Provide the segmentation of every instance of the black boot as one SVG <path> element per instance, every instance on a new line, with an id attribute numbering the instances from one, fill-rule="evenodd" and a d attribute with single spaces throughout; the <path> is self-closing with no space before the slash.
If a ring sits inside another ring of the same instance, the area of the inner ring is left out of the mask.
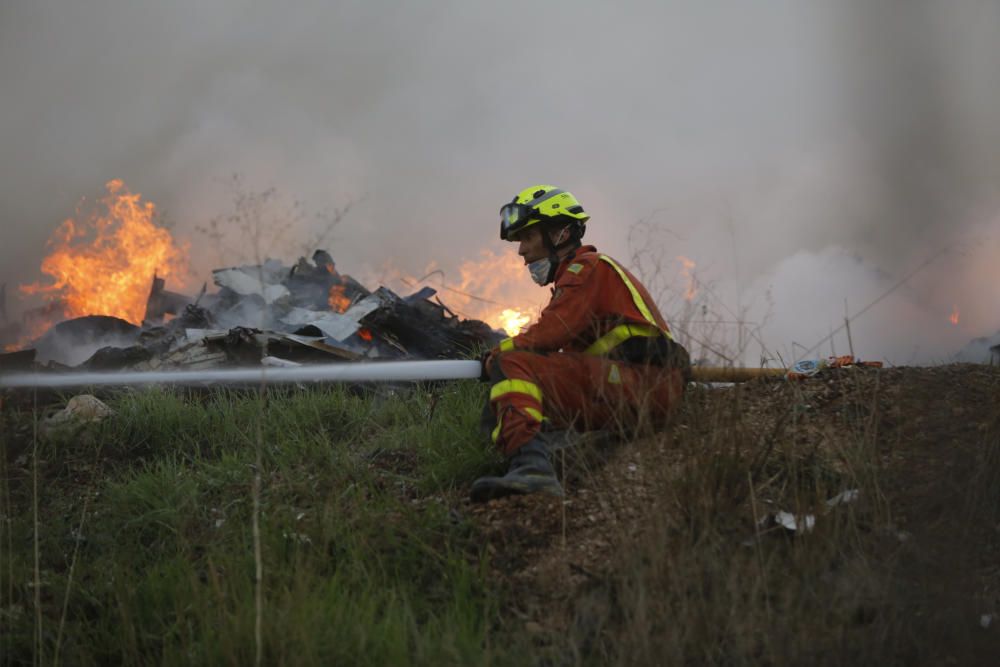
<path id="1" fill-rule="evenodd" d="M 472 484 L 470 496 L 473 502 L 483 502 L 493 499 L 515 494 L 544 493 L 555 496 L 564 496 L 563 489 L 555 473 L 548 445 L 539 435 L 519 449 L 510 459 L 507 473 L 501 477 L 481 477 Z"/>

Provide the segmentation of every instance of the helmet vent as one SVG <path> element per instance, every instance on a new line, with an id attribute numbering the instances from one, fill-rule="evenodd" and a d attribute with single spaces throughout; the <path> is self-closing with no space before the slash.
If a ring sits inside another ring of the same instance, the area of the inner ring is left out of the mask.
<path id="1" fill-rule="evenodd" d="M 533 193 L 533 198 L 537 198 L 540 197 L 545 194 L 545 190 L 539 189 Z"/>

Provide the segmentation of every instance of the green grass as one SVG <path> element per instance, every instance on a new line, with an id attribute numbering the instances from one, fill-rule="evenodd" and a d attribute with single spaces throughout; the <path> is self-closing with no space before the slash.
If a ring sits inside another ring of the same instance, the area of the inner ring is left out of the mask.
<path id="1" fill-rule="evenodd" d="M 993 529 L 1000 514 L 1000 416 L 994 403 L 1000 375 L 977 370 L 964 377 L 979 384 L 959 401 L 932 402 L 950 371 L 939 374 L 899 370 L 861 376 L 845 372 L 802 383 L 759 383 L 729 390 L 691 390 L 671 425 L 626 444 L 624 455 L 571 461 L 570 504 L 501 503 L 480 514 L 461 505 L 471 481 L 501 463 L 478 428 L 486 386 L 470 381 L 397 390 L 297 389 L 123 392 L 106 397 L 115 414 L 97 427 L 33 438 L 34 423 L 44 411 L 8 404 L 0 414 L 0 661 L 4 664 L 254 664 L 259 646 L 264 665 L 747 664 L 976 664 L 976 657 L 993 654 L 976 620 L 992 608 L 986 587 L 928 592 L 943 572 L 981 568 L 974 559 L 943 570 L 925 566 L 997 545 Z M 564 558 L 567 570 L 596 543 L 591 527 L 611 547 L 601 562 L 582 562 L 586 583 L 566 583 L 552 566 L 535 580 L 517 562 Z M 817 516 L 816 528 L 806 536 L 761 527 L 758 519 L 779 509 Z M 953 553 L 934 540 L 937 523 L 921 523 L 943 501 Z M 650 493 L 629 496 L 631 477 L 620 470 L 622 462 L 638 462 Z M 845 489 L 861 490 L 856 503 L 828 509 L 824 502 Z M 922 477 L 921 455 L 955 471 Z M 913 480 L 935 481 L 953 494 L 938 499 L 926 485 L 909 486 Z M 263 585 L 256 586 L 255 506 Z M 902 468 L 899 464 L 925 428 L 929 434 Z M 955 427 L 955 405 L 974 416 Z M 629 511 L 614 518 L 620 491 Z M 525 509 L 549 515 L 521 522 Z M 563 543 L 552 527 L 570 531 Z M 949 447 L 931 447 L 947 435 Z"/>
<path id="2" fill-rule="evenodd" d="M 458 493 L 472 476 L 497 462 L 475 428 L 485 388 L 475 383 L 459 383 L 442 388 L 406 390 L 395 395 L 350 393 L 345 390 L 269 390 L 263 399 L 254 392 L 189 393 L 166 391 L 123 393 L 108 400 L 116 414 L 91 433 L 38 445 L 41 603 L 40 647 L 34 606 L 30 464 L 22 474 L 12 470 L 7 487 L 4 561 L 0 570 L 3 593 L 3 656 L 10 663 L 59 660 L 65 664 L 149 663 L 182 664 L 252 664 L 255 657 L 255 565 L 252 528 L 253 482 L 259 441 L 262 485 L 260 515 L 263 573 L 262 656 L 265 664 L 502 664 L 516 659 L 517 651 L 505 643 L 498 653 L 490 641 L 499 621 L 500 595 L 486 575 L 484 554 L 473 529 L 438 502 L 425 502 L 430 493 Z"/>

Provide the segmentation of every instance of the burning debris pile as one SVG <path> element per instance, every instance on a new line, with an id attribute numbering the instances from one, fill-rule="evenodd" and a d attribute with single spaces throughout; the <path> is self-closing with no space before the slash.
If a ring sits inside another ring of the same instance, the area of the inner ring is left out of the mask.
<path id="1" fill-rule="evenodd" d="M 310 261 L 302 257 L 291 267 L 270 259 L 263 264 L 214 270 L 213 280 L 219 291 L 209 294 L 206 285 L 193 297 L 165 290 L 166 280 L 154 275 L 141 326 L 120 318 L 102 315 L 88 315 L 59 322 L 34 342 L 31 348 L 0 356 L 0 366 L 24 365 L 33 361 L 54 368 L 69 366 L 89 370 L 202 368 L 226 365 L 285 364 L 373 359 L 454 358 L 494 344 L 505 335 L 480 321 L 460 319 L 435 297 L 435 290 L 426 287 L 404 298 L 384 287 L 371 291 L 349 276 L 338 273 L 330 253 L 318 249 Z"/>
<path id="2" fill-rule="evenodd" d="M 366 359 L 426 359 L 459 357 L 492 345 L 505 335 L 481 321 L 461 318 L 435 297 L 436 290 L 426 287 L 404 298 L 384 287 L 372 291 L 349 276 L 339 273 L 329 252 L 318 249 L 310 259 L 301 258 L 291 267 L 271 258 L 259 265 L 216 269 L 211 277 L 218 290 L 210 292 L 205 284 L 195 296 L 167 290 L 167 278 L 182 283 L 187 270 L 187 247 L 176 245 L 168 231 L 156 223 L 154 206 L 128 191 L 121 181 L 110 181 L 101 214 L 96 212 L 79 222 L 67 219 L 48 242 L 52 250 L 41 266 L 52 283 L 21 286 L 23 293 L 47 295 L 48 303 L 24 314 L 20 322 L 9 321 L 5 307 L 6 288 L 0 290 L 0 344 L 7 353 L 0 355 L 0 371 L 36 367 L 111 370 L 196 369 L 226 365 L 285 365 L 316 361 L 350 361 Z"/>

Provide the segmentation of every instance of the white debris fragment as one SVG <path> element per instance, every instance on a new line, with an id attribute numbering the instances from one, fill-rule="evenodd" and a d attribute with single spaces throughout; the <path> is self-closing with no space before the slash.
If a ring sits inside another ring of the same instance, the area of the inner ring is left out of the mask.
<path id="1" fill-rule="evenodd" d="M 834 507 L 841 504 L 848 504 L 856 501 L 860 495 L 860 491 L 857 489 L 848 489 L 827 500 L 826 503 L 827 507 Z"/>
<path id="2" fill-rule="evenodd" d="M 285 315 L 280 318 L 280 321 L 291 326 L 302 326 L 313 323 L 326 317 L 331 315 L 337 318 L 343 317 L 342 314 L 323 311 L 313 310 L 296 306 L 290 309 Z"/>
<path id="3" fill-rule="evenodd" d="M 283 297 L 290 295 L 288 288 L 281 284 L 264 284 L 259 277 L 252 275 L 242 268 L 231 268 L 229 269 L 221 269 L 213 271 L 213 279 L 216 285 L 227 288 L 242 296 L 257 295 L 261 296 L 267 304 L 271 304 Z"/>
<path id="4" fill-rule="evenodd" d="M 261 363 L 263 366 L 276 367 L 297 367 L 303 364 L 273 356 L 266 356 L 261 359 Z"/>
<path id="5" fill-rule="evenodd" d="M 281 318 L 282 323 L 292 326 L 313 326 L 320 330 L 326 337 L 343 342 L 358 331 L 361 326 L 360 322 L 366 316 L 381 306 L 381 302 L 376 295 L 371 295 L 353 304 L 343 313 L 316 311 L 298 307 L 292 308 L 286 315 Z"/>
<path id="6" fill-rule="evenodd" d="M 994 614 L 990 613 L 991 614 L 984 614 L 980 616 L 980 626 L 984 629 L 988 629 L 993 621 Z"/>
<path id="7" fill-rule="evenodd" d="M 809 514 L 798 517 L 790 512 L 780 511 L 773 515 L 775 523 L 791 531 L 795 531 L 803 533 L 811 531 L 814 528 L 816 520 L 814 515 Z"/>

